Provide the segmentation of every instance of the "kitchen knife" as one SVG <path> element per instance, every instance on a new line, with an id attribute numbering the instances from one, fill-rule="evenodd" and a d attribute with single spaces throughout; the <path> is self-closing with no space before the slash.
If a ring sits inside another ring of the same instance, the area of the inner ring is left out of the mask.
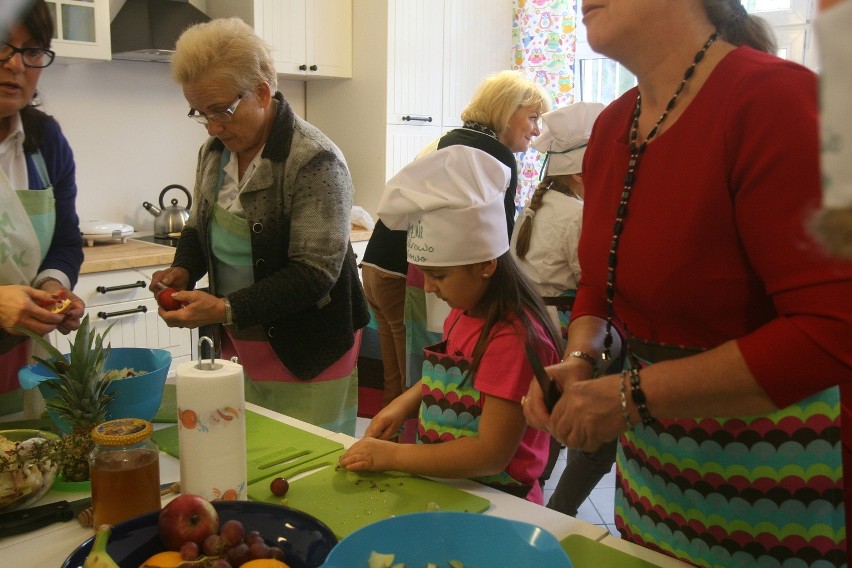
<path id="1" fill-rule="evenodd" d="M 552 412 L 554 406 L 561 396 L 561 392 L 556 384 L 546 371 L 537 354 L 528 343 L 525 347 L 527 356 L 532 368 L 534 374 L 538 382 L 544 396 L 544 402 L 549 412 Z"/>
<path id="2" fill-rule="evenodd" d="M 64 500 L 15 511 L 0 513 L 0 537 L 10 536 L 27 532 L 46 526 L 55 522 L 67 522 L 74 518 L 82 511 L 91 506 L 91 496 L 71 502 Z"/>
<path id="3" fill-rule="evenodd" d="M 38 529 L 56 522 L 66 522 L 78 517 L 80 513 L 91 506 L 92 500 L 90 496 L 69 502 L 64 500 L 15 511 L 0 513 L 0 538 L 23 533 Z M 180 492 L 179 483 L 169 482 L 160 485 L 161 495 Z"/>

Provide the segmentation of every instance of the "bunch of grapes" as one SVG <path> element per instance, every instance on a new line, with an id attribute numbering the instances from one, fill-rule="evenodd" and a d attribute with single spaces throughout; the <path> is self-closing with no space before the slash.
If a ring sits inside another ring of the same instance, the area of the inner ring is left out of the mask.
<path id="1" fill-rule="evenodd" d="M 258 531 L 245 531 L 243 524 L 240 520 L 231 519 L 222 524 L 218 534 L 209 535 L 204 541 L 200 548 L 195 542 L 189 541 L 182 545 L 180 551 L 181 558 L 186 561 L 198 560 L 201 554 L 209 558 L 217 558 L 210 568 L 237 568 L 252 560 L 261 559 L 275 559 L 283 562 L 284 554 L 282 549 L 274 545 L 268 545 Z"/>

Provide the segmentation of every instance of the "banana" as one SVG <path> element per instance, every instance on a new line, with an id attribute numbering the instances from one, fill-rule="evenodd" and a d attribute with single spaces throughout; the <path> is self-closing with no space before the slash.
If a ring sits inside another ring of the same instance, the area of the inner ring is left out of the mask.
<path id="1" fill-rule="evenodd" d="M 119 568 L 118 564 L 110 557 L 106 550 L 106 546 L 111 532 L 111 525 L 103 524 L 98 528 L 91 551 L 84 561 L 83 568 Z"/>

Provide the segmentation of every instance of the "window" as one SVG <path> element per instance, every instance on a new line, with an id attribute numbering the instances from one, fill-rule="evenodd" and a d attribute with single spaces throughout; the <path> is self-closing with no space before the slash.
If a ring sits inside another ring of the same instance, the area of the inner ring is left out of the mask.
<path id="1" fill-rule="evenodd" d="M 740 0 L 749 12 L 761 16 L 770 24 L 776 36 L 779 57 L 795 61 L 816 70 L 817 64 L 811 21 L 814 9 L 815 0 Z M 576 101 L 595 101 L 608 104 L 636 84 L 636 78 L 629 71 L 619 64 L 594 52 L 588 44 L 585 28 L 578 17 L 575 68 L 575 84 L 577 88 Z"/>

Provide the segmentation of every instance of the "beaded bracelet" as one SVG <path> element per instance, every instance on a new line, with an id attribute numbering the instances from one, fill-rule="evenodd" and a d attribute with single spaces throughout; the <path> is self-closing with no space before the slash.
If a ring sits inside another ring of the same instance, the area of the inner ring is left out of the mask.
<path id="1" fill-rule="evenodd" d="M 627 371 L 622 371 L 620 383 L 620 398 L 622 415 L 628 430 L 631 430 L 634 426 L 630 418 L 627 405 L 626 388 Z"/>
<path id="2" fill-rule="evenodd" d="M 650 425 L 654 420 L 647 408 L 645 395 L 640 386 L 640 377 L 638 368 L 631 368 L 629 372 L 631 379 L 631 396 L 634 403 L 637 407 L 643 425 Z"/>

